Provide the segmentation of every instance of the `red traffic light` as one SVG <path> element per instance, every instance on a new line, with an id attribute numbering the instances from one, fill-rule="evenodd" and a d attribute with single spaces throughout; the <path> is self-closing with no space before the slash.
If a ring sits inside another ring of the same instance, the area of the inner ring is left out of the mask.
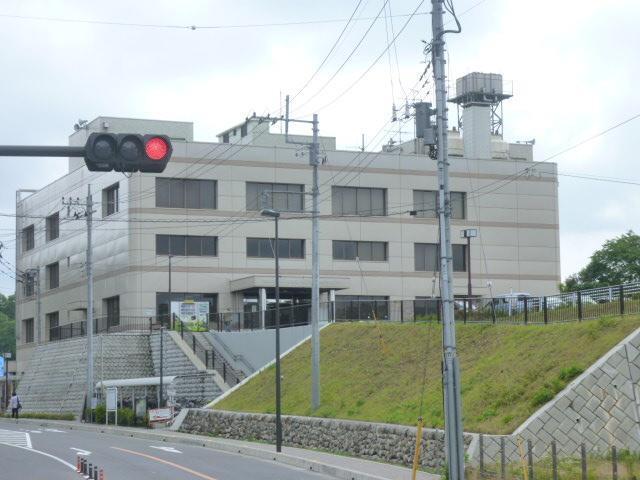
<path id="1" fill-rule="evenodd" d="M 85 147 L 85 163 L 90 171 L 108 171 L 158 173 L 163 172 L 172 154 L 173 150 L 170 138 L 166 135 L 148 134 L 150 135 L 99 133 L 95 132 L 90 134 Z"/>
<path id="2" fill-rule="evenodd" d="M 164 158 L 167 154 L 169 147 L 167 143 L 163 138 L 159 137 L 153 137 L 146 142 L 145 147 L 145 151 L 147 156 L 152 160 L 160 160 Z"/>

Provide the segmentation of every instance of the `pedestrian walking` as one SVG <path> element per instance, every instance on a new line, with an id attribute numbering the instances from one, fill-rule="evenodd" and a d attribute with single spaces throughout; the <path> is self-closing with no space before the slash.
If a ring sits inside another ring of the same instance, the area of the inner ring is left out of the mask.
<path id="1" fill-rule="evenodd" d="M 12 415 L 12 418 L 15 418 L 17 423 L 18 422 L 19 416 L 19 412 L 22 407 L 20 400 L 20 398 L 17 393 L 17 391 L 14 391 L 12 396 L 10 399 L 10 403 Z"/>

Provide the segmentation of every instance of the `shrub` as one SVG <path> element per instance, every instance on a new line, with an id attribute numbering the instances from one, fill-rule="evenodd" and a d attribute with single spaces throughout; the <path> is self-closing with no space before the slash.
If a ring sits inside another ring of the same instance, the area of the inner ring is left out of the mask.
<path id="1" fill-rule="evenodd" d="M 565 368 L 560 371 L 559 378 L 563 381 L 567 383 L 574 379 L 583 373 L 584 369 L 574 365 L 567 368 Z"/>
<path id="2" fill-rule="evenodd" d="M 123 426 L 135 426 L 136 422 L 135 415 L 134 411 L 130 408 L 122 408 L 117 410 L 118 418 L 118 425 Z"/>

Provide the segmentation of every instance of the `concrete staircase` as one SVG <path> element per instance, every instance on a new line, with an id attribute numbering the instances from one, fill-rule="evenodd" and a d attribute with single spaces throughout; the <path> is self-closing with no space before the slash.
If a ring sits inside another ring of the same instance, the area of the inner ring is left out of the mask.
<path id="1" fill-rule="evenodd" d="M 212 370 L 208 370 L 202 361 L 193 353 L 188 345 L 182 340 L 177 332 L 167 330 L 164 334 L 163 347 L 164 354 L 163 361 L 163 375 L 167 376 L 174 375 L 179 377 L 175 380 L 176 388 L 176 402 L 183 407 L 201 407 L 217 397 L 229 388 L 222 380 L 219 374 Z M 150 346 L 152 354 L 154 375 L 160 376 L 160 331 L 150 335 Z"/>
<path id="2" fill-rule="evenodd" d="M 18 391 L 24 412 L 70 413 L 81 415 L 86 387 L 87 339 L 82 337 L 39 345 L 34 351 L 31 362 L 18 386 Z M 145 334 L 117 333 L 98 335 L 93 339 L 94 375 L 95 381 L 122 378 L 146 377 L 153 375 L 153 367 L 150 353 L 149 336 Z"/>

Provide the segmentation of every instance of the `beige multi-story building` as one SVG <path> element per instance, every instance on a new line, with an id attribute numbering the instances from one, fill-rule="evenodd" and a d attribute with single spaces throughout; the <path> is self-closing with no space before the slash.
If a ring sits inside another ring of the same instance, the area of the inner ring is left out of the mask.
<path id="1" fill-rule="evenodd" d="M 87 297 L 85 265 L 86 227 L 83 204 L 90 186 L 95 204 L 93 218 L 94 316 L 118 320 L 124 317 L 143 317 L 167 314 L 170 283 L 173 301 L 190 300 L 208 302 L 211 312 L 245 312 L 265 309 L 274 297 L 273 220 L 259 215 L 263 202 L 283 212 L 280 223 L 281 297 L 289 304 L 309 302 L 311 281 L 311 169 L 307 155 L 298 146 L 286 144 L 282 135 L 269 132 L 269 125 L 254 117 L 218 135 L 219 142 L 194 142 L 192 123 L 99 117 L 71 134 L 70 145 L 82 145 L 91 131 L 165 133 L 173 139 L 174 154 L 163 174 L 89 173 L 82 159 L 69 159 L 69 173 L 38 191 L 19 192 L 17 202 L 17 274 L 24 283 L 17 284 L 17 334 L 19 371 L 23 371 L 35 344 L 49 340 L 56 327 L 86 319 Z M 437 295 L 437 253 L 438 225 L 435 209 L 437 186 L 437 162 L 425 154 L 422 138 L 374 152 L 336 150 L 335 137 L 320 137 L 324 159 L 320 168 L 320 251 L 321 301 L 417 299 Z M 455 295 L 466 295 L 469 267 L 474 295 L 504 294 L 513 291 L 542 295 L 556 292 L 560 277 L 557 179 L 555 163 L 534 164 L 531 145 L 505 142 L 486 127 L 474 129 L 465 139 L 454 129 L 449 136 Z M 459 236 L 463 229 L 477 229 L 479 235 L 471 241 L 469 264 L 466 240 Z M 62 199 L 72 199 L 81 205 L 63 206 Z M 39 277 L 40 303 L 36 297 Z"/>

